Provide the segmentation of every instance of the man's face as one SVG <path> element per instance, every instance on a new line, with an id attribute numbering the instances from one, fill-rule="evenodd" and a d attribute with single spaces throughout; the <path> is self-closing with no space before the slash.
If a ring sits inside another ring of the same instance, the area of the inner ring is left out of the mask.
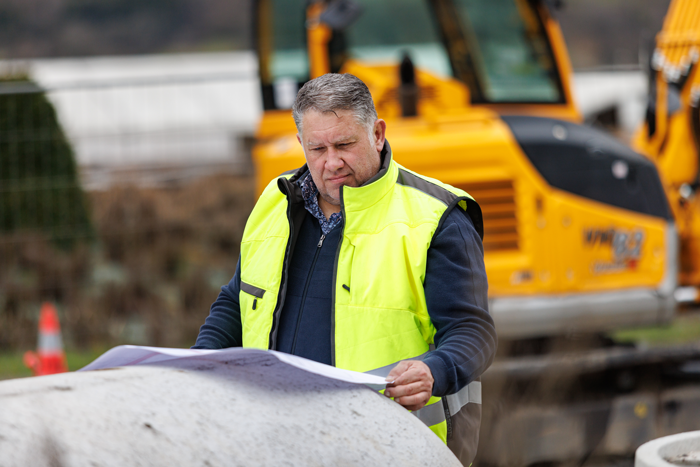
<path id="1" fill-rule="evenodd" d="M 309 109 L 302 117 L 303 134 L 296 135 L 303 148 L 311 175 L 319 191 L 322 200 L 334 206 L 340 206 L 340 188 L 345 185 L 353 187 L 361 186 L 378 172 L 380 167 L 380 153 L 384 144 L 386 123 L 382 120 L 377 120 L 374 125 L 371 138 L 366 127 L 357 122 L 351 111 L 343 110 L 323 113 Z"/>

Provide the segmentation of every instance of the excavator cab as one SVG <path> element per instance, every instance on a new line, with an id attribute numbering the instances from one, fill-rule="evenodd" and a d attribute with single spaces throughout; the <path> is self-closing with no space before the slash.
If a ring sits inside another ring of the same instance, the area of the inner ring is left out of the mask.
<path id="1" fill-rule="evenodd" d="M 258 3 L 257 19 L 260 72 L 265 110 L 289 109 L 298 88 L 309 79 L 328 72 L 339 72 L 356 61 L 366 65 L 399 64 L 407 58 L 417 68 L 441 77 L 455 78 L 469 88 L 469 103 L 517 113 L 538 114 L 576 121 L 580 119 L 572 99 L 569 77 L 572 73 L 561 34 L 544 1 L 512 0 L 479 1 L 475 0 L 335 0 L 326 2 L 263 0 Z"/>
<path id="2" fill-rule="evenodd" d="M 253 155 L 259 192 L 276 176 L 305 163 L 290 111 L 300 85 L 327 72 L 352 73 L 364 81 L 372 93 L 379 116 L 387 121 L 387 135 L 396 161 L 410 169 L 466 190 L 480 203 L 484 216 L 484 251 L 489 284 L 490 308 L 502 340 L 558 335 L 574 331 L 601 332 L 622 327 L 668 321 L 674 314 L 677 270 L 677 240 L 672 214 L 654 163 L 604 133 L 578 124 L 581 119 L 572 97 L 571 70 L 563 38 L 548 2 L 541 0 L 259 0 L 256 15 L 260 81 L 265 111 L 259 126 Z"/>

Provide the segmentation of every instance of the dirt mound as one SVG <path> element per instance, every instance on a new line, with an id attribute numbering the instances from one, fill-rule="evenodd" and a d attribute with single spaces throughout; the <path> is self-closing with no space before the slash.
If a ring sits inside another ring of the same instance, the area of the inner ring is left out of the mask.
<path id="1" fill-rule="evenodd" d="M 229 281 L 235 270 L 244 225 L 254 203 L 254 183 L 251 177 L 224 175 L 199 178 L 185 185 L 154 188 L 120 186 L 104 191 L 88 193 L 96 240 L 81 242 L 70 251 L 59 249 L 46 235 L 22 231 L 0 237 L 0 349 L 27 349 L 36 346 L 36 322 L 41 302 L 49 299 L 57 304 L 66 343 L 76 347 L 128 343 L 164 346 L 191 346 L 220 287 Z"/>

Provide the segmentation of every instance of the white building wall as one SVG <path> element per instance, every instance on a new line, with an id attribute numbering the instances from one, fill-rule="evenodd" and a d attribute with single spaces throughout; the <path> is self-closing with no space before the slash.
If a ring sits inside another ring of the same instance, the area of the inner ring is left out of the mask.
<path id="1" fill-rule="evenodd" d="M 77 162 L 88 175 L 88 184 L 102 184 L 106 175 L 115 170 L 161 169 L 176 166 L 201 170 L 208 165 L 214 171 L 226 167 L 235 171 L 248 162 L 242 141 L 253 134 L 262 109 L 257 73 L 257 60 L 253 52 L 221 53 L 81 58 L 0 62 L 0 71 L 25 70 L 37 84 L 48 91 L 49 98 L 55 106 L 62 125 L 76 152 Z"/>
<path id="2" fill-rule="evenodd" d="M 177 167 L 179 172 L 197 174 L 221 170 L 240 171 L 250 163 L 243 140 L 253 135 L 262 111 L 256 56 L 252 51 L 239 52 L 49 59 L 0 62 L 0 74 L 13 70 L 25 70 L 42 87 L 48 90 L 48 96 L 55 106 L 61 122 L 74 147 L 88 187 L 95 188 L 109 183 L 118 171 L 141 172 L 162 173 L 163 169 Z M 615 106 L 623 136 L 629 137 L 643 120 L 647 97 L 647 78 L 642 71 L 578 72 L 574 77 L 575 99 L 584 117 L 589 120 L 599 113 Z"/>

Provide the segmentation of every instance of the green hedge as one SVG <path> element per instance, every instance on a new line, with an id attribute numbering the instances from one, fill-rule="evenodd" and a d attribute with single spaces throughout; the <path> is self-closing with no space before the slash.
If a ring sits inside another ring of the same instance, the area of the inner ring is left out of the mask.
<path id="1" fill-rule="evenodd" d="M 64 247 L 69 247 L 80 241 L 92 238 L 93 232 L 84 195 L 80 185 L 73 151 L 60 126 L 53 106 L 39 89 L 32 91 L 33 84 L 25 78 L 0 78 L 0 234 L 22 232 L 42 232 L 48 234 L 54 242 Z"/>

